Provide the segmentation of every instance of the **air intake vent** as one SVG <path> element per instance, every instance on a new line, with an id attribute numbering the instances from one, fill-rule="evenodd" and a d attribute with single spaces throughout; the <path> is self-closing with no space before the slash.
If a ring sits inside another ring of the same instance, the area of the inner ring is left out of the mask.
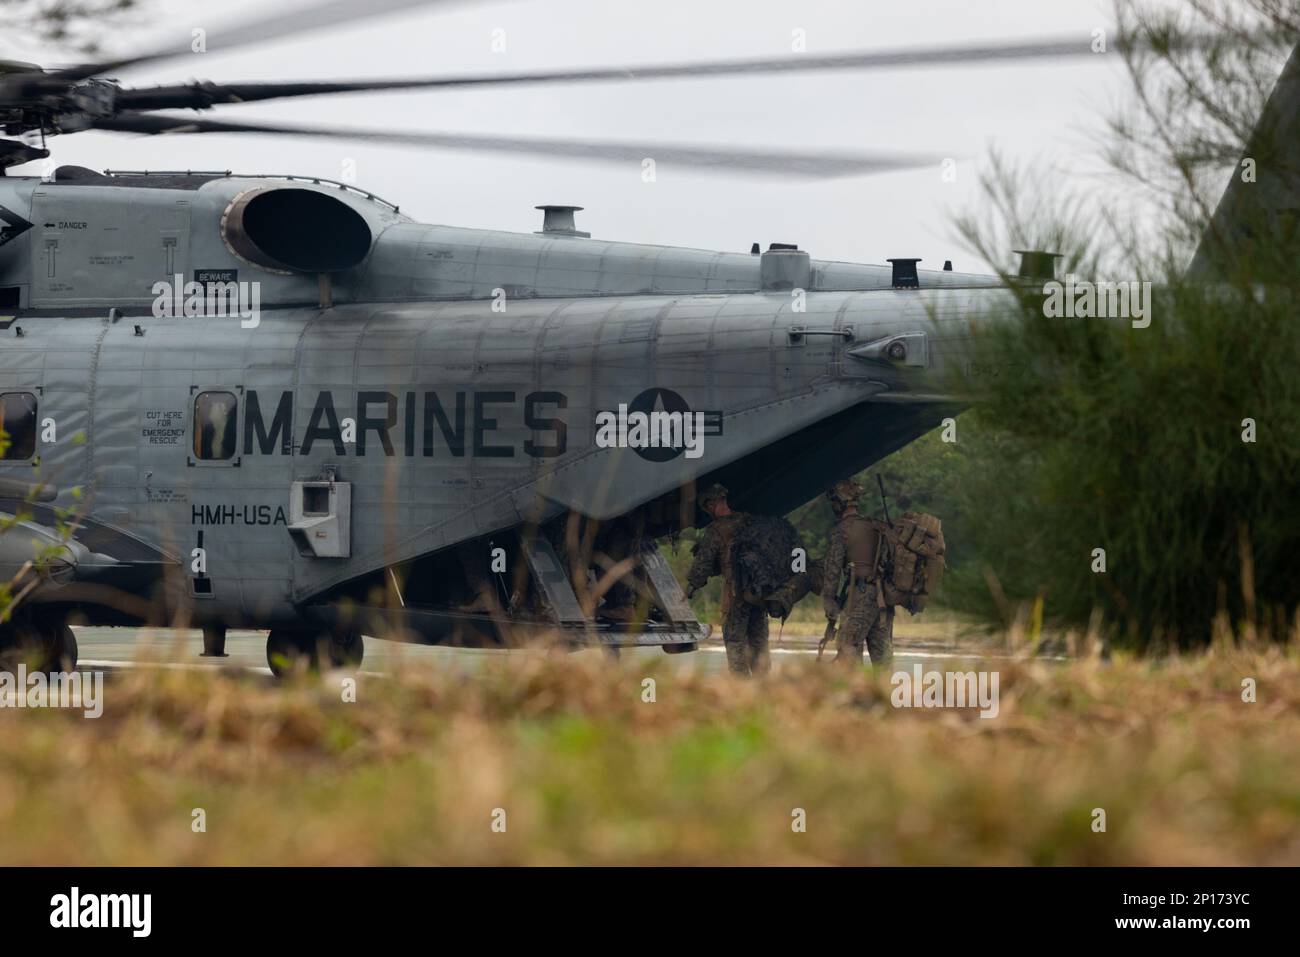
<path id="1" fill-rule="evenodd" d="M 540 205 L 535 208 L 544 212 L 543 229 L 536 234 L 543 235 L 564 236 L 584 238 L 590 237 L 590 233 L 577 230 L 576 226 L 575 213 L 582 210 L 582 206 L 558 205 Z"/>
<path id="2" fill-rule="evenodd" d="M 1042 280 L 1046 281 L 1055 279 L 1056 267 L 1056 259 L 1061 258 L 1061 254 L 1035 250 L 1017 250 L 1015 252 L 1021 255 L 1021 262 L 1018 274 L 1019 278 Z"/>
<path id="3" fill-rule="evenodd" d="M 347 203 L 321 191 L 294 187 L 258 187 L 239 194 L 224 212 L 220 226 L 222 238 L 230 249 L 242 259 L 275 272 L 320 273 L 337 272 L 353 268 L 363 261 L 371 247 L 372 233 L 364 218 Z"/>
<path id="4" fill-rule="evenodd" d="M 808 289 L 811 281 L 811 264 L 809 254 L 788 244 L 772 244 L 768 251 L 760 255 L 760 286 L 765 291 L 787 291 L 795 289 Z"/>
<path id="5" fill-rule="evenodd" d="M 893 266 L 892 279 L 892 286 L 896 289 L 919 289 L 919 278 L 916 264 L 923 260 L 916 258 L 895 258 L 886 260 Z"/>

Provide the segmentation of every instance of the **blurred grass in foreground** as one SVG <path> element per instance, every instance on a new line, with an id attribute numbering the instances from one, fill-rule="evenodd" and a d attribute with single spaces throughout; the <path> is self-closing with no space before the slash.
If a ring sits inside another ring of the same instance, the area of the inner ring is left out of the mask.
<path id="1" fill-rule="evenodd" d="M 1300 657 L 1294 640 L 1287 646 L 1158 660 L 1084 658 L 1060 666 L 1025 660 L 993 660 L 1001 681 L 1000 715 L 894 709 L 887 676 L 842 676 L 827 668 L 787 666 L 766 683 L 679 672 L 658 660 L 614 664 L 597 654 L 505 656 L 473 672 L 407 667 L 397 679 L 361 677 L 356 704 L 342 703 L 337 676 L 285 687 L 215 672 L 147 669 L 109 677 L 100 721 L 55 711 L 0 711 L 0 864 L 804 864 L 1300 864 Z M 1247 676 L 1258 683 L 1258 703 L 1243 703 L 1240 686 Z M 1108 832 L 1092 832 L 1092 810 L 1106 809 Z M 207 833 L 190 831 L 194 808 L 206 810 Z M 807 811 L 807 833 L 790 830 L 794 808 Z M 495 807 L 507 811 L 507 833 L 490 830 Z M 641 701 L 646 677 L 657 679 L 656 703 Z M 926 668 L 956 669 L 956 662 L 932 661 Z"/>

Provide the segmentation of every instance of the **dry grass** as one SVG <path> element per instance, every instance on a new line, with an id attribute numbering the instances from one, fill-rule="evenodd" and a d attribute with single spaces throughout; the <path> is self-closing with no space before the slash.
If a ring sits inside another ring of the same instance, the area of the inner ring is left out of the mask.
<path id="1" fill-rule="evenodd" d="M 1161 661 L 993 662 L 1001 674 L 1001 714 L 988 721 L 969 713 L 895 710 L 886 679 L 795 666 L 760 684 L 682 672 L 657 662 L 610 664 L 597 657 L 525 656 L 497 660 L 471 673 L 412 669 L 399 680 L 361 678 L 357 704 L 342 703 L 337 677 L 286 687 L 222 674 L 141 670 L 110 679 L 99 721 L 60 712 L 0 711 L 0 864 L 471 864 L 516 863 L 1191 864 L 1300 864 L 1300 657 L 1277 649 Z M 1245 676 L 1258 682 L 1258 703 L 1240 700 Z M 807 810 L 807 833 L 791 832 L 792 809 Z M 191 810 L 206 809 L 207 833 L 191 832 Z M 1107 833 L 1091 831 L 1093 807 L 1107 811 Z M 656 678 L 657 702 L 642 702 L 644 678 Z M 506 809 L 506 833 L 491 830 L 494 808 Z"/>

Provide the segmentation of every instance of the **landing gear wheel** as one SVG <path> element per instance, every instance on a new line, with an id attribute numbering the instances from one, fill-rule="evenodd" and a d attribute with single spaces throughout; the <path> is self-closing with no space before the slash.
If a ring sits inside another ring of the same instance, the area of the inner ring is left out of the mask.
<path id="1" fill-rule="evenodd" d="M 364 657 L 364 640 L 361 634 L 356 632 L 347 632 L 341 635 L 333 636 L 328 640 L 328 652 L 331 665 L 335 668 L 350 670 L 359 669 Z"/>
<path id="2" fill-rule="evenodd" d="M 666 654 L 672 655 L 685 654 L 695 652 L 699 645 L 693 641 L 688 643 L 674 644 L 666 644 L 661 647 Z"/>
<path id="3" fill-rule="evenodd" d="M 347 632 L 340 635 L 318 635 L 314 633 L 284 629 L 273 629 L 267 637 L 267 661 L 272 672 L 278 679 L 297 672 L 319 671 L 324 657 L 331 669 L 355 670 L 361 665 L 364 655 L 364 640 L 358 632 Z"/>
<path id="4" fill-rule="evenodd" d="M 313 645 L 304 633 L 281 629 L 274 629 L 268 634 L 266 649 L 268 665 L 276 678 L 284 678 L 297 672 L 304 672 L 310 669 Z"/>

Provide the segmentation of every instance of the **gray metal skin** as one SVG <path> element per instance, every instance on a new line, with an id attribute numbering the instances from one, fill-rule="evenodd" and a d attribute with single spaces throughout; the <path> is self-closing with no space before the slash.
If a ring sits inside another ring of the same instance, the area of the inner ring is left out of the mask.
<path id="1" fill-rule="evenodd" d="M 55 420 L 57 440 L 37 447 L 38 464 L 0 460 L 0 481 L 47 481 L 60 490 L 53 505 L 86 508 L 78 583 L 109 583 L 147 600 L 158 622 L 184 612 L 194 623 L 263 628 L 301 625 L 305 610 L 363 575 L 574 511 L 602 521 L 704 482 L 723 481 L 738 508 L 783 513 L 924 433 L 960 407 L 932 384 L 961 356 L 971 320 L 1008 294 L 997 278 L 922 270 L 919 289 L 893 289 L 890 267 L 802 260 L 803 253 L 753 255 L 416 224 L 383 202 L 338 186 L 277 178 L 121 176 L 112 181 L 0 178 L 0 206 L 34 224 L 0 248 L 0 289 L 17 287 L 20 309 L 0 309 L 0 392 L 38 392 L 40 421 Z M 318 276 L 274 273 L 242 259 L 222 238 L 221 218 L 236 197 L 253 187 L 304 188 L 328 194 L 364 216 L 375 241 L 361 265 L 332 276 L 332 305 L 321 308 Z M 596 448 L 594 417 L 651 389 L 673 390 L 695 410 L 721 413 L 721 434 L 707 435 L 701 456 L 649 461 L 632 448 Z M 290 483 L 319 476 L 328 465 L 352 485 L 351 558 L 321 559 L 299 555 L 277 514 L 288 513 Z M 228 269 L 261 284 L 261 324 L 245 329 L 237 318 L 154 318 L 152 283 L 199 270 Z M 194 396 L 209 389 L 239 393 L 238 454 L 231 462 L 194 462 L 191 452 Z M 385 419 L 342 448 L 320 439 L 304 454 L 307 427 L 323 392 L 330 392 L 339 417 Z M 434 392 L 450 416 L 458 392 L 466 393 L 467 448 L 456 456 L 438 427 L 425 449 L 423 396 Z M 267 427 L 281 395 L 292 392 L 292 428 L 267 448 L 248 422 L 248 395 L 255 392 Z M 202 532 L 212 594 L 194 598 L 188 562 Z M 92 621 L 101 616 L 92 598 L 51 584 L 43 601 L 77 600 Z M 395 395 L 396 422 L 386 428 L 386 400 L 357 409 L 363 392 Z M 881 343 L 912 333 L 905 362 L 881 354 Z M 162 579 L 144 573 L 150 564 L 175 572 Z"/>

